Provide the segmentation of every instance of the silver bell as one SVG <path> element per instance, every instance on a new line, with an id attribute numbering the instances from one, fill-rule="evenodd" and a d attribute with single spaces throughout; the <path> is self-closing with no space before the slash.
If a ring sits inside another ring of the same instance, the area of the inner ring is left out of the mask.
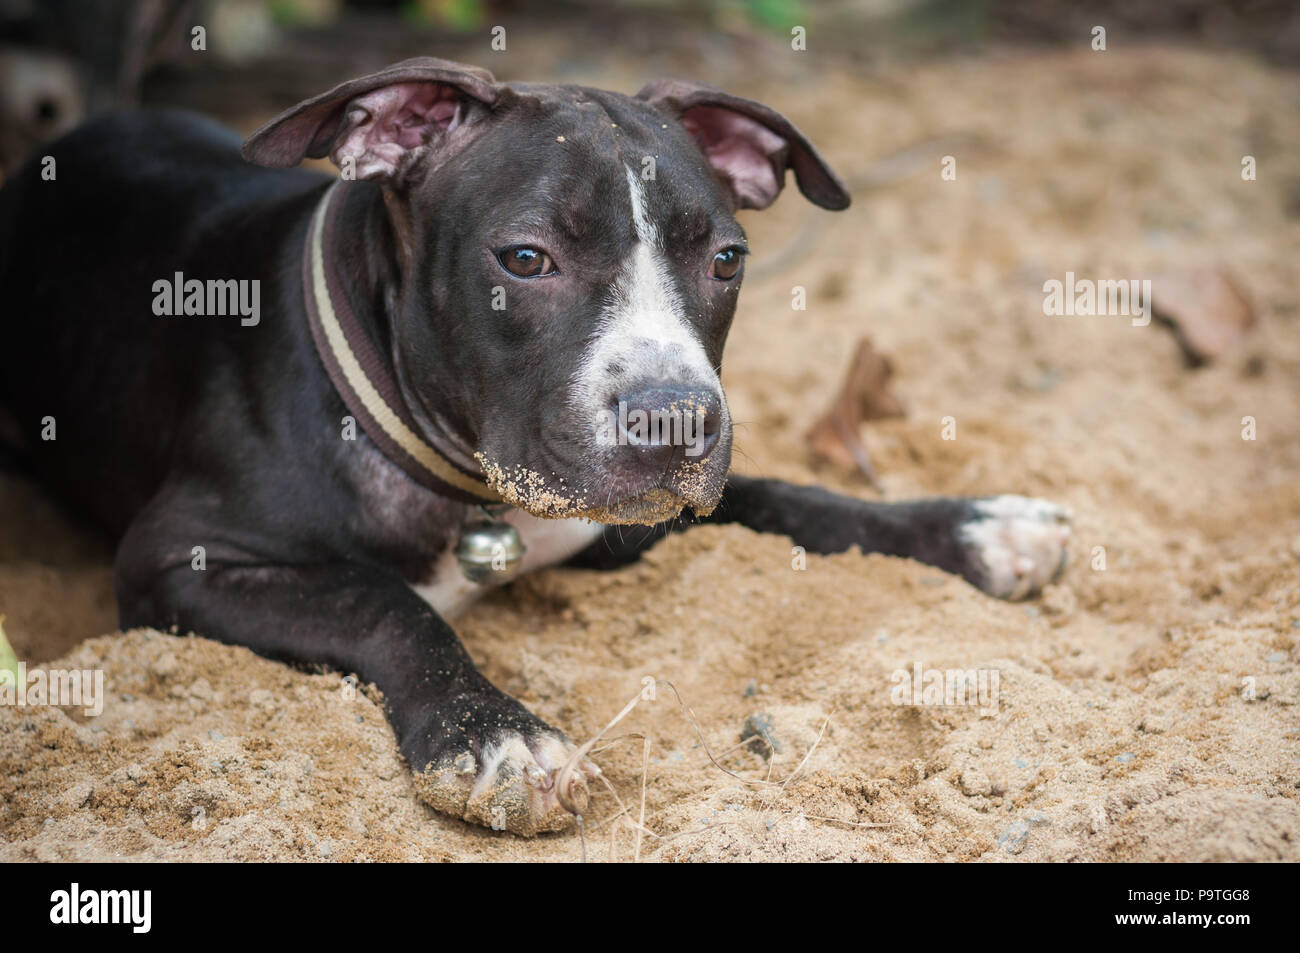
<path id="1" fill-rule="evenodd" d="M 476 583 L 508 581 L 518 574 L 526 548 L 517 529 L 504 521 L 478 520 L 465 526 L 457 546 L 456 555 L 463 573 L 470 580 Z"/>

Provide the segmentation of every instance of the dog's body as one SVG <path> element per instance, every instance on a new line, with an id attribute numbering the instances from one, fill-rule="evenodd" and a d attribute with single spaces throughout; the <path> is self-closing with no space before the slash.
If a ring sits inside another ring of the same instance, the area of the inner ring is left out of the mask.
<path id="1" fill-rule="evenodd" d="M 501 86 L 481 70 L 422 59 L 352 82 L 288 112 L 250 138 L 245 154 L 278 167 L 324 152 L 362 179 L 333 187 L 338 225 L 322 259 L 401 392 L 411 425 L 464 473 L 483 472 L 525 542 L 524 571 L 561 562 L 597 567 L 621 566 L 665 534 L 677 513 L 787 535 L 812 552 L 875 551 L 913 557 L 960 574 L 998 596 L 1019 597 L 1051 579 L 1064 559 L 1063 514 L 1049 504 L 1017 497 L 876 504 L 776 482 L 727 477 L 732 432 L 717 373 L 735 303 L 744 237 L 731 212 L 770 204 L 790 167 L 807 197 L 831 209 L 848 205 L 844 190 L 797 130 L 768 109 L 703 87 L 666 83 L 635 98 L 573 87 Z M 121 539 L 115 569 L 122 625 L 176 626 L 295 663 L 331 666 L 377 684 L 423 796 L 442 811 L 527 834 L 558 824 L 556 772 L 572 750 L 563 737 L 480 676 L 446 621 L 492 584 L 466 580 L 453 552 L 464 525 L 478 514 L 472 500 L 426 487 L 365 431 L 344 438 L 351 408 L 330 376 L 307 317 L 314 221 L 332 180 L 318 173 L 250 166 L 226 131 L 183 114 L 109 117 L 82 128 L 54 145 L 55 179 L 33 162 L 0 191 L 0 348 L 6 356 L 0 393 L 38 477 Z M 259 281 L 260 318 L 157 316 L 155 283 L 175 275 Z M 600 444 L 591 419 L 613 406 L 665 407 L 687 403 L 701 425 L 695 458 L 666 443 Z M 656 523 L 654 531 L 613 532 L 601 523 Z"/>

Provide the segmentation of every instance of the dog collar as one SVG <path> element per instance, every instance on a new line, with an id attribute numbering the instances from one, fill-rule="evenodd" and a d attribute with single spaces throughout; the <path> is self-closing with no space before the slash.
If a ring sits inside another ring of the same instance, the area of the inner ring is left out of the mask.
<path id="1" fill-rule="evenodd" d="M 465 469 L 422 437 L 402 399 L 396 383 L 372 342 L 357 320 L 334 269 L 326 268 L 327 253 L 335 234 L 341 202 L 333 200 L 340 185 L 336 182 L 326 191 L 314 212 L 303 254 L 303 290 L 310 327 L 316 349 L 341 399 L 365 432 L 391 461 L 426 489 L 463 502 L 480 504 L 501 502 L 500 496 L 486 484 L 481 473 Z"/>

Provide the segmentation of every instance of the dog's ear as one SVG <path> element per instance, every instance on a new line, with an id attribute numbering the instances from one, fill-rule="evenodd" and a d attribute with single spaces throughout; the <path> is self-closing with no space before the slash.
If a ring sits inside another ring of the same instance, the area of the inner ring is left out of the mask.
<path id="1" fill-rule="evenodd" d="M 249 136 L 241 149 L 245 159 L 265 167 L 292 167 L 307 157 L 319 158 L 327 155 L 341 170 L 351 163 L 355 179 L 394 179 L 419 149 L 440 133 L 449 135 L 463 123 L 468 99 L 492 106 L 501 89 L 487 70 L 425 56 L 400 62 L 373 74 L 345 82 L 278 115 Z"/>
<path id="2" fill-rule="evenodd" d="M 664 79 L 646 85 L 636 96 L 677 117 L 696 141 L 713 169 L 729 190 L 738 208 L 765 208 L 775 200 L 783 186 L 787 168 L 793 169 L 800 191 L 817 206 L 839 211 L 851 204 L 848 191 L 811 144 L 791 122 L 767 106 L 700 83 Z"/>

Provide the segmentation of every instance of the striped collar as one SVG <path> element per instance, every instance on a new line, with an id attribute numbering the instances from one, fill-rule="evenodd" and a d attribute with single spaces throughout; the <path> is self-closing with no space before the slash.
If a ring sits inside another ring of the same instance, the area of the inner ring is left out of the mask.
<path id="1" fill-rule="evenodd" d="M 341 399 L 365 432 L 389 459 L 421 485 L 437 493 L 469 504 L 501 503 L 501 497 L 485 483 L 481 472 L 459 465 L 420 433 L 399 393 L 398 385 L 371 340 L 356 318 L 337 274 L 325 266 L 343 202 L 335 196 L 342 187 L 338 181 L 326 191 L 314 213 L 303 255 L 303 288 L 309 322 L 316 349 Z"/>

